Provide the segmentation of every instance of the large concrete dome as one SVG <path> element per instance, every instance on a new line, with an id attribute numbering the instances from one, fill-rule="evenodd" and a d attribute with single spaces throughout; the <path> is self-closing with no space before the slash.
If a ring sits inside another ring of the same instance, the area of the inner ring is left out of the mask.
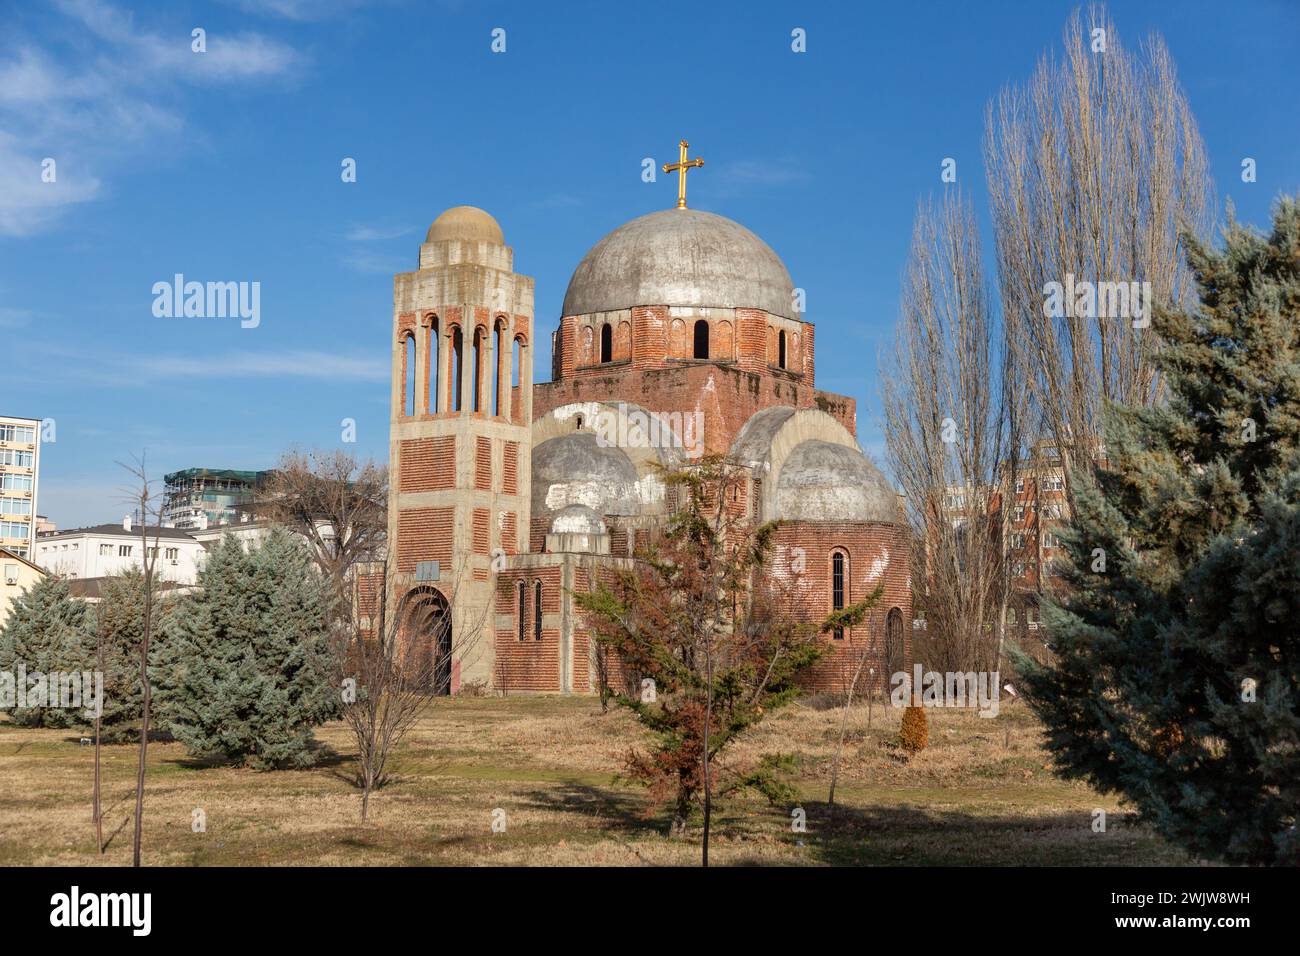
<path id="1" fill-rule="evenodd" d="M 495 219 L 484 210 L 471 206 L 457 206 L 447 210 L 437 217 L 428 230 L 425 242 L 435 242 L 452 240 L 469 241 L 483 241 L 504 246 L 504 237 L 501 228 Z"/>
<path id="2" fill-rule="evenodd" d="M 742 225 L 716 214 L 688 209 L 670 209 L 637 218 L 608 234 L 587 253 L 573 274 L 564 299 L 563 315 L 579 315 L 649 305 L 760 309 L 774 315 L 795 319 L 792 279 L 783 263 L 769 246 Z"/>
<path id="3" fill-rule="evenodd" d="M 778 478 L 776 504 L 777 516 L 783 520 L 897 522 L 899 518 L 897 495 L 883 474 L 857 449 L 820 440 L 809 440 L 798 445 L 783 464 Z"/>

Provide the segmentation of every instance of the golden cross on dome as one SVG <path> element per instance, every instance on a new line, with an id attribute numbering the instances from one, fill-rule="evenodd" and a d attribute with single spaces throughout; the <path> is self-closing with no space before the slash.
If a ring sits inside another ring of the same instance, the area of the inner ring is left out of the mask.
<path id="1" fill-rule="evenodd" d="M 688 144 L 687 140 L 680 140 L 679 145 L 679 161 L 674 164 L 664 164 L 663 169 L 665 173 L 677 171 L 679 176 L 678 196 L 677 209 L 686 209 L 686 178 L 688 169 L 702 167 L 704 163 L 703 159 L 698 158 L 691 160 L 687 160 Z"/>

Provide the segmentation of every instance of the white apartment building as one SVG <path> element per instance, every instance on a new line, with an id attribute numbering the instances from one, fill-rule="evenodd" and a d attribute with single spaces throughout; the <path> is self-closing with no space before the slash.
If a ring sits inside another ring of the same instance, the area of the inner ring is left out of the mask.
<path id="1" fill-rule="evenodd" d="M 47 571 L 73 579 L 97 579 L 122 573 L 132 567 L 141 567 L 146 548 L 158 550 L 156 572 L 160 581 L 186 586 L 195 584 L 205 549 L 203 544 L 184 531 L 173 528 L 149 526 L 146 530 L 147 544 L 141 540 L 141 532 L 128 515 L 122 523 L 59 531 L 38 537 L 35 546 L 35 562 Z"/>
<path id="2" fill-rule="evenodd" d="M 40 420 L 0 415 L 0 547 L 22 558 L 33 560 L 34 551 L 40 447 Z"/>

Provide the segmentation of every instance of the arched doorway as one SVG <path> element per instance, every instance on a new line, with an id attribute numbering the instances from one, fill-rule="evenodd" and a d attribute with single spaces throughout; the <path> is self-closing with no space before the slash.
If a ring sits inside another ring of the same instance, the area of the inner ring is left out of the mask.
<path id="1" fill-rule="evenodd" d="M 412 684 L 427 693 L 440 696 L 451 694 L 453 631 L 449 604 L 441 592 L 430 586 L 421 586 L 410 591 L 403 600 L 401 617 L 406 666 L 412 669 Z"/>
<path id="2" fill-rule="evenodd" d="M 694 326 L 693 357 L 697 359 L 709 359 L 709 323 L 702 319 L 696 321 Z"/>

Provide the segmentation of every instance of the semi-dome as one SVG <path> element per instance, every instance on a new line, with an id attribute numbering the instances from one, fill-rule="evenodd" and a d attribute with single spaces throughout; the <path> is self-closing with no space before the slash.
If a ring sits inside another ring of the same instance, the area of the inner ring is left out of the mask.
<path id="1" fill-rule="evenodd" d="M 791 277 L 781 260 L 767 244 L 739 223 L 712 213 L 688 209 L 670 209 L 636 218 L 603 237 L 585 256 L 573 274 L 564 299 L 563 315 L 579 315 L 649 305 L 760 309 L 777 316 L 796 318 Z"/>
<path id="2" fill-rule="evenodd" d="M 550 531 L 555 534 L 579 534 L 598 535 L 606 533 L 606 526 L 599 516 L 591 507 L 581 504 L 570 504 L 558 511 L 551 522 Z"/>
<path id="3" fill-rule="evenodd" d="M 619 448 L 600 444 L 591 431 L 575 431 L 543 442 L 534 449 L 532 456 L 532 513 L 535 518 L 555 513 L 572 504 L 585 505 L 599 515 L 636 513 L 638 472 L 625 452 Z"/>
<path id="4" fill-rule="evenodd" d="M 457 206 L 447 210 L 437 217 L 430 227 L 426 236 L 426 242 L 435 242 L 452 240 L 469 241 L 483 241 L 504 246 L 504 237 L 500 226 L 492 216 L 483 210 L 472 206 Z"/>
<path id="5" fill-rule="evenodd" d="M 820 440 L 808 440 L 797 445 L 781 467 L 776 490 L 776 509 L 778 517 L 785 520 L 898 522 L 899 516 L 896 493 L 880 470 L 855 448 Z"/>

